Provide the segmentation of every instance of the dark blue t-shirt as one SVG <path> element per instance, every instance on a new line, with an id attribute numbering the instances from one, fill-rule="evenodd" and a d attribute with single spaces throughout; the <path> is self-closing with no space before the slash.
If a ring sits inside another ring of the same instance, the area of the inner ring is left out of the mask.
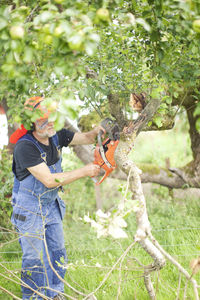
<path id="1" fill-rule="evenodd" d="M 28 141 L 24 140 L 16 144 L 14 151 L 13 157 L 14 161 L 14 172 L 18 180 L 20 181 L 26 178 L 30 173 L 27 169 L 27 168 L 35 166 L 45 161 L 41 158 L 41 154 L 37 147 L 32 143 Z M 47 157 L 46 155 L 47 165 L 49 166 L 54 164 L 58 161 L 59 157 L 58 156 L 58 152 L 52 140 L 52 138 L 49 138 L 49 144 L 48 146 L 38 142 L 41 148 L 46 152 Z M 72 140 L 74 135 L 74 132 L 72 132 L 66 129 L 63 129 L 57 132 L 60 147 L 67 147 Z M 33 137 L 32 132 L 28 133 L 32 135 Z"/>

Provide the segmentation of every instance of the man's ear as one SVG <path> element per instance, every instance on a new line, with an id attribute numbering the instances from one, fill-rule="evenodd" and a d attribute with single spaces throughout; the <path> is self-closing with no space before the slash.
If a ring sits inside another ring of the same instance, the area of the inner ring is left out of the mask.
<path id="1" fill-rule="evenodd" d="M 35 123 L 32 123 L 31 126 L 31 130 L 33 130 L 34 132 L 35 128 Z"/>

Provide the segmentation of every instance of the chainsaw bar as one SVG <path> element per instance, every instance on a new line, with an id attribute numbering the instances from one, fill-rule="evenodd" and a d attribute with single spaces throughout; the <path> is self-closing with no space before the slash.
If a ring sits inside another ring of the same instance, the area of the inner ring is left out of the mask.
<path id="1" fill-rule="evenodd" d="M 98 133 L 98 138 L 99 150 L 102 158 L 104 162 L 108 167 L 108 168 L 112 168 L 112 166 L 107 159 L 105 155 L 104 149 L 101 138 L 103 132 L 101 131 L 99 135 Z"/>

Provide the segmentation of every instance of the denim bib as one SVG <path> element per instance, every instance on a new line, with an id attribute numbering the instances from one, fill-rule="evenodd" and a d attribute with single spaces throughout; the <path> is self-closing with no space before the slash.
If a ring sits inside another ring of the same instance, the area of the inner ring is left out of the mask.
<path id="1" fill-rule="evenodd" d="M 13 212 L 11 220 L 14 225 L 21 231 L 25 231 L 32 226 L 33 223 L 35 222 L 36 216 L 40 215 L 45 218 L 45 223 L 55 223 L 61 218 L 62 220 L 65 212 L 65 205 L 61 198 L 59 197 L 58 192 L 59 188 L 48 188 L 31 174 L 24 179 L 25 180 L 19 181 L 15 175 L 14 181 L 13 192 L 12 196 L 13 208 Z M 51 173 L 60 173 L 62 172 L 60 151 L 60 147 L 58 143 L 58 136 L 54 135 L 52 138 L 53 142 L 56 147 L 59 154 L 59 160 L 54 164 L 48 167 Z M 41 157 L 46 164 L 46 154 L 35 139 L 29 134 L 28 133 L 18 141 L 26 140 L 30 142 L 34 143 L 41 153 Z M 56 208 L 57 204 L 59 206 L 60 216 L 58 216 L 56 212 Z"/>

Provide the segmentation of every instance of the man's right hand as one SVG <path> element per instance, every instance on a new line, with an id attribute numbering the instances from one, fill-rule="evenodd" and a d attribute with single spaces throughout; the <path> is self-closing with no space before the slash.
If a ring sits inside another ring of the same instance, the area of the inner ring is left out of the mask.
<path id="1" fill-rule="evenodd" d="M 90 163 L 83 167 L 85 172 L 85 176 L 95 177 L 95 176 L 99 175 L 100 171 L 100 166 L 96 164 L 92 163 Z"/>

